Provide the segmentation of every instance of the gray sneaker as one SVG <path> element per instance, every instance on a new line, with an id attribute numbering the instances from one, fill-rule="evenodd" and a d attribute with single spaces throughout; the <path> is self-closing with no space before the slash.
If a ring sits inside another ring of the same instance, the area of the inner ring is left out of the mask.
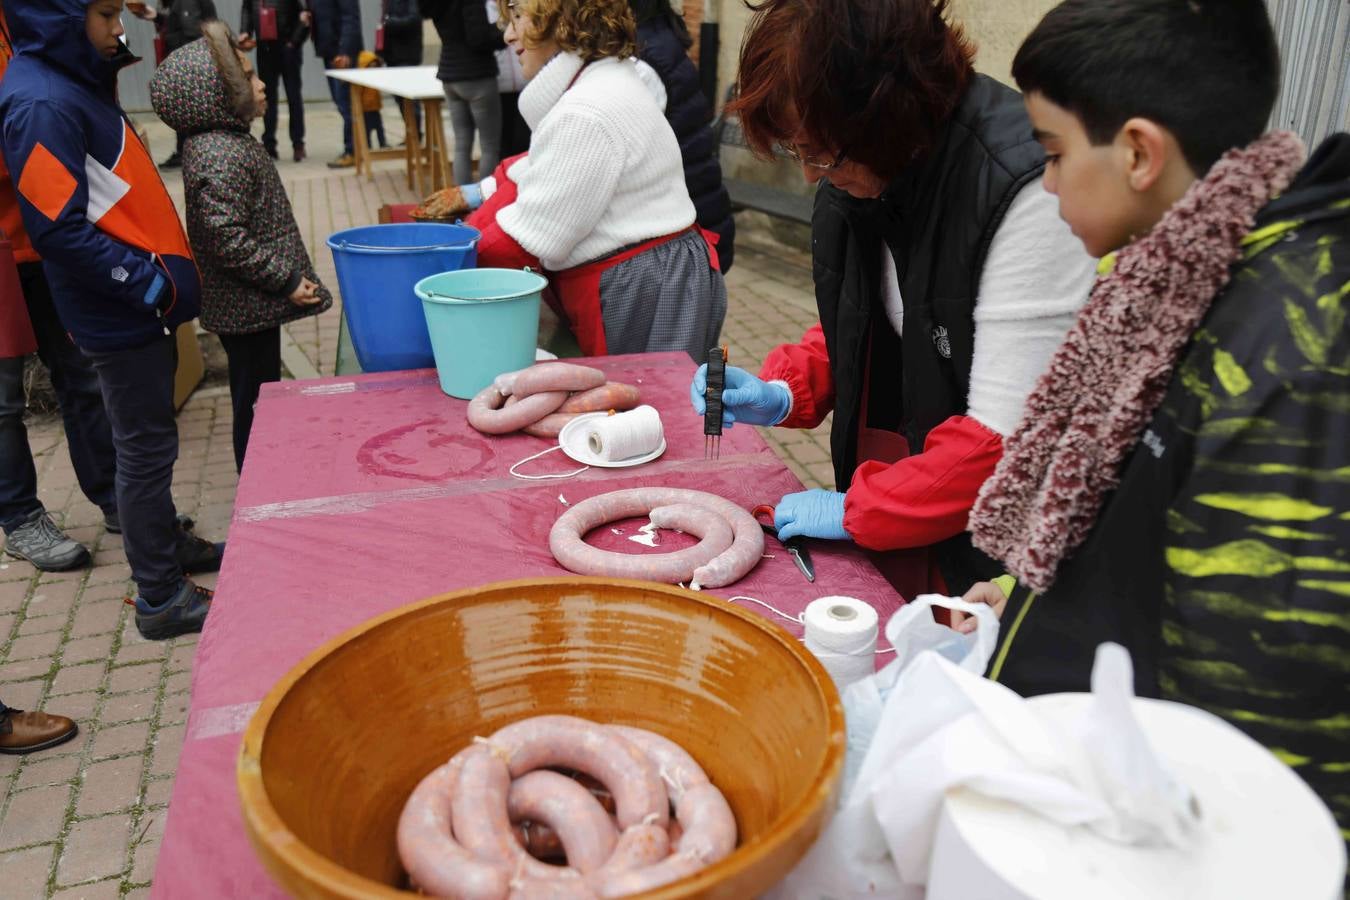
<path id="1" fill-rule="evenodd" d="M 27 560 L 41 571 L 63 571 L 87 564 L 90 560 L 89 551 L 81 544 L 68 537 L 52 520 L 47 511 L 39 509 L 30 515 L 24 523 L 7 535 L 5 550 L 9 555 Z"/>

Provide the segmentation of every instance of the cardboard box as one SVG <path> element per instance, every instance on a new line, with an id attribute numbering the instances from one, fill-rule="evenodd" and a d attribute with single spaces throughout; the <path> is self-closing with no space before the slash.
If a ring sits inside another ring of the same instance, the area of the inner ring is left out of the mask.
<path id="1" fill-rule="evenodd" d="M 192 320 L 181 324 L 176 333 L 178 360 L 174 384 L 174 401 L 175 409 L 180 409 L 204 376 L 204 362 L 196 336 L 196 321 Z"/>

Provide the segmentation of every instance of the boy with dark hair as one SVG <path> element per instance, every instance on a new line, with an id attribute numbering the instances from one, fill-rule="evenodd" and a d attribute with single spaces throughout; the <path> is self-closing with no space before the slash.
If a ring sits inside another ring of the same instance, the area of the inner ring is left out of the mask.
<path id="1" fill-rule="evenodd" d="M 218 569 L 224 548 L 191 536 L 177 523 L 170 489 L 178 442 L 172 394 L 176 359 L 175 328 L 198 314 L 200 282 L 180 220 L 154 165 L 115 100 L 116 78 L 121 67 L 138 60 L 121 40 L 122 0 L 6 0 L 5 9 L 16 53 L 0 86 L 0 117 L 5 161 L 14 178 L 25 229 L 43 262 L 59 317 L 95 369 L 111 426 L 116 459 L 115 492 L 127 558 L 137 587 L 136 618 L 141 635 L 154 640 L 201 629 L 212 593 L 193 584 L 183 573 Z"/>
<path id="2" fill-rule="evenodd" d="M 1137 693 L 1201 706 L 1249 733 L 1299 772 L 1348 828 L 1350 814 L 1350 420 L 1350 135 L 1333 135 L 1301 169 L 1303 145 L 1287 132 L 1262 133 L 1277 93 L 1279 61 L 1274 35 L 1261 0 L 1069 0 L 1048 13 L 1017 53 L 1013 70 L 1048 162 L 1045 187 L 1059 197 L 1061 215 L 1094 255 L 1108 254 L 1091 297 L 1036 389 L 993 477 L 986 483 L 969 522 L 975 543 L 1018 575 L 989 675 L 1025 695 L 1087 688 L 1095 646 L 1106 639 L 1124 644 L 1134 656 Z M 1003 594 L 986 582 L 967 596 L 1001 604 Z"/>

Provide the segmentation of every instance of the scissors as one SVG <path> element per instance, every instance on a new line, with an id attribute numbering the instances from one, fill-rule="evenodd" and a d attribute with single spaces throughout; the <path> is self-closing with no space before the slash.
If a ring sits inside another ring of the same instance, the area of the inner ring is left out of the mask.
<path id="1" fill-rule="evenodd" d="M 788 551 L 797 567 L 808 581 L 814 583 L 815 578 L 814 567 L 803 537 L 799 535 L 780 542 L 784 548 Z M 761 515 L 768 515 L 770 524 L 759 523 L 761 528 L 766 534 L 774 536 L 777 540 L 777 530 L 773 524 L 775 511 L 773 506 L 767 505 L 759 505 L 752 510 L 752 514 L 758 521 Z"/>

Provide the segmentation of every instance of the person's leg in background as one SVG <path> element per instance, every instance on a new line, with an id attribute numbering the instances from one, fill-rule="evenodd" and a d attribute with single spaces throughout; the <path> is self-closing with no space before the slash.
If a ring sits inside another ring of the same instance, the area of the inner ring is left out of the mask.
<path id="1" fill-rule="evenodd" d="M 37 476 L 23 419 L 26 404 L 23 383 L 24 357 L 0 358 L 0 524 L 6 535 L 5 551 L 9 555 L 27 560 L 42 571 L 62 571 L 85 565 L 91 558 L 86 548 L 66 535 L 54 524 L 37 496 Z"/>
<path id="2" fill-rule="evenodd" d="M 462 98 L 458 89 L 461 83 L 455 82 L 442 82 L 447 102 L 447 110 L 452 128 L 453 140 L 452 176 L 455 184 L 472 183 L 472 149 L 474 138 L 474 122 L 467 100 Z"/>
<path id="3" fill-rule="evenodd" d="M 184 578 L 185 571 L 208 571 L 219 566 L 224 544 L 213 545 L 187 534 L 178 526 L 171 490 L 173 470 L 178 453 L 178 438 L 173 401 L 173 382 L 177 354 L 174 339 L 166 336 L 140 348 L 88 354 L 98 376 L 111 426 L 117 457 L 116 492 L 124 535 L 124 549 L 139 591 L 135 603 L 138 629 L 145 638 L 159 639 L 200 630 L 209 608 L 212 593 Z"/>
<path id="4" fill-rule="evenodd" d="M 111 430 L 97 376 L 87 357 L 75 345 L 59 319 L 42 267 L 42 262 L 20 263 L 20 276 L 30 318 L 38 344 L 38 357 L 48 369 L 60 407 L 72 466 L 82 491 L 88 499 L 102 511 L 109 530 L 117 534 L 120 530 L 115 491 L 116 463 Z"/>
<path id="5" fill-rule="evenodd" d="M 264 85 L 266 106 L 263 117 L 263 131 L 261 140 L 269 155 L 274 159 L 278 158 L 276 133 L 278 121 L 278 83 L 281 77 L 283 44 L 279 41 L 258 41 L 256 51 L 256 67 L 258 76 Z"/>
<path id="6" fill-rule="evenodd" d="M 74 721 L 65 716 L 13 709 L 0 702 L 0 754 L 24 754 L 48 748 L 68 741 L 78 733 L 78 727 Z"/>
<path id="7" fill-rule="evenodd" d="M 468 102 L 477 130 L 480 149 L 479 178 L 487 177 L 495 170 L 502 157 L 500 148 L 501 126 L 501 98 L 496 77 L 461 83 L 461 93 Z"/>
<path id="8" fill-rule="evenodd" d="M 281 48 L 281 60 L 280 71 L 288 106 L 289 133 L 293 148 L 293 160 L 298 163 L 306 157 L 305 144 L 304 104 L 301 75 L 302 61 L 302 49 L 285 44 Z"/>
<path id="9" fill-rule="evenodd" d="M 218 335 L 228 357 L 230 391 L 233 414 L 233 446 L 237 468 L 241 472 L 254 415 L 254 407 L 262 384 L 281 380 L 280 327 L 275 327 L 257 333 L 237 335 Z"/>
<path id="10" fill-rule="evenodd" d="M 330 77 L 328 82 L 332 98 L 343 121 L 343 155 L 329 163 L 329 167 L 338 168 L 354 166 L 351 97 L 350 84 Z M 325 60 L 325 67 L 334 68 L 331 58 Z"/>

